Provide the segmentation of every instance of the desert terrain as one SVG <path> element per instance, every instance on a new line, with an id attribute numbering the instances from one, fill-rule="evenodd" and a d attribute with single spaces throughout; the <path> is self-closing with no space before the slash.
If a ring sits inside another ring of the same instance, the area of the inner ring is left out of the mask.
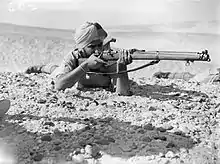
<path id="1" fill-rule="evenodd" d="M 198 62 L 186 67 L 184 62 L 162 61 L 157 65 L 134 72 L 129 73 L 131 84 L 132 96 L 119 96 L 108 90 L 97 88 L 80 91 L 74 88 L 63 91 L 56 91 L 47 74 L 24 74 L 23 71 L 27 66 L 52 62 L 59 63 L 63 56 L 74 48 L 73 30 L 63 30 L 25 27 L 6 24 L 1 24 L 0 37 L 0 99 L 6 98 L 11 100 L 11 107 L 2 121 L 0 127 L 0 162 L 7 159 L 8 163 L 18 164 L 116 164 L 216 164 L 220 163 L 220 129 L 219 125 L 220 117 L 220 87 L 218 83 L 212 84 L 203 84 L 196 81 L 187 82 L 182 80 L 154 79 L 151 74 L 158 71 L 170 71 L 177 72 L 188 71 L 192 73 L 205 75 L 215 72 L 219 65 L 218 60 L 218 47 L 220 39 L 219 34 L 207 33 L 195 33 L 195 29 L 188 34 L 185 30 L 172 32 L 167 29 L 163 32 L 154 25 L 154 30 L 143 31 L 143 27 L 137 29 L 124 27 L 117 29 L 109 28 L 110 35 L 117 38 L 116 47 L 127 48 L 136 48 L 152 50 L 171 50 L 200 51 L 208 48 L 213 62 Z M 131 64 L 128 68 L 134 68 L 149 61 L 138 61 Z"/>

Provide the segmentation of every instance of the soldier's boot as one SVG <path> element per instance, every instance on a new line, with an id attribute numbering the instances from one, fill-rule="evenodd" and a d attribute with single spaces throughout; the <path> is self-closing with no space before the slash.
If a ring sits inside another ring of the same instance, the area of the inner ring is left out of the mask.
<path id="1" fill-rule="evenodd" d="M 26 69 L 25 72 L 26 74 L 37 73 L 42 73 L 42 68 L 46 65 L 34 65 L 36 66 L 31 66 Z"/>

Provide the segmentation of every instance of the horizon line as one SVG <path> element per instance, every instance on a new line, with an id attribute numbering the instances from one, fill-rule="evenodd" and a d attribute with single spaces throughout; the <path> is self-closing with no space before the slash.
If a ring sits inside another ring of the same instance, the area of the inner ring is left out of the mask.
<path id="1" fill-rule="evenodd" d="M 0 20 L 0 24 L 11 25 L 26 27 L 33 28 L 47 29 L 55 30 L 66 31 L 70 31 L 75 30 L 76 27 L 72 29 L 70 28 L 62 28 L 48 27 L 37 25 L 31 25 L 19 24 L 8 22 L 1 22 Z M 142 25 L 156 25 L 170 23 L 177 23 L 192 22 L 204 22 L 204 21 L 198 20 L 190 20 L 188 21 L 181 21 L 169 22 L 171 21 L 156 23 L 152 23 L 146 24 L 148 23 L 138 24 L 126 24 L 105 26 L 105 28 L 110 28 L 123 26 L 127 26 Z M 220 20 L 216 19 L 212 19 L 214 20 L 205 21 L 205 22 L 219 22 L 220 24 Z"/>

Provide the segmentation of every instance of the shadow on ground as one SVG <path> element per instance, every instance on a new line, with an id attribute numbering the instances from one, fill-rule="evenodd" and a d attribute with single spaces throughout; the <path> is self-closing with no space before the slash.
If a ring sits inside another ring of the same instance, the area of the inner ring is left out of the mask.
<path id="1" fill-rule="evenodd" d="M 43 128 L 47 129 L 54 126 L 53 121 L 62 121 L 72 123 L 79 123 L 84 124 L 87 126 L 80 130 L 72 132 L 62 132 L 57 129 L 55 129 L 53 134 L 38 134 L 29 132 L 19 125 L 4 122 L 4 126 L 0 130 L 0 138 L 2 138 L 9 143 L 15 148 L 19 163 L 26 163 L 30 164 L 34 161 L 40 161 L 44 158 L 61 158 L 69 161 L 68 155 L 75 150 L 83 147 L 88 144 L 96 144 L 103 151 L 113 156 L 125 158 L 131 157 L 136 155 L 139 156 L 158 155 L 160 153 L 165 153 L 170 150 L 176 152 L 180 150 L 180 148 L 191 149 L 194 145 L 194 141 L 181 132 L 171 133 L 162 128 L 156 128 L 149 124 L 142 126 L 131 125 L 131 122 L 124 122 L 111 118 L 96 119 L 92 118 L 79 119 L 59 118 L 51 120 L 47 118 Z M 14 115 L 12 116 L 8 116 L 8 119 L 17 120 L 18 122 L 22 122 L 24 118 L 29 118 L 32 120 L 38 120 L 43 117 L 39 117 L 30 115 Z M 38 140 L 44 136 L 44 140 Z"/>
<path id="2" fill-rule="evenodd" d="M 135 82 L 133 81 L 131 84 L 131 89 L 134 95 L 139 96 L 143 96 L 158 100 L 162 101 L 171 100 L 185 100 L 192 101 L 191 99 L 199 96 L 205 98 L 209 97 L 204 93 L 191 90 L 183 90 L 175 87 L 175 84 L 165 86 L 157 85 L 158 84 L 153 85 L 147 84 L 143 85 L 139 85 Z"/>

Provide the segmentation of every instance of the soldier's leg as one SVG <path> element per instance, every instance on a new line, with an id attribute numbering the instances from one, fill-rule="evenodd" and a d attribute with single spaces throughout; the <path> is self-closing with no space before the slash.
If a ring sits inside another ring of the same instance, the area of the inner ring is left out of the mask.
<path id="1" fill-rule="evenodd" d="M 44 73 L 51 74 L 58 66 L 58 65 L 51 63 L 44 65 L 37 65 L 28 67 L 25 71 L 25 73 L 29 74 L 32 73 Z"/>
<path id="2" fill-rule="evenodd" d="M 59 66 L 53 63 L 48 63 L 50 64 L 47 64 L 43 66 L 42 65 L 41 72 L 44 73 L 50 74 Z"/>

